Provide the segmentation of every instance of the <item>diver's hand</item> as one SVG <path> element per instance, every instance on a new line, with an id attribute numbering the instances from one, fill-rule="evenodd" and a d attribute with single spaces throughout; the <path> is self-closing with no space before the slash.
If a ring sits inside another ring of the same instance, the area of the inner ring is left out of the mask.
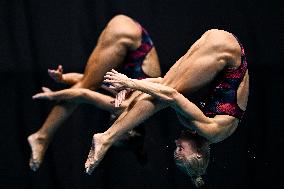
<path id="1" fill-rule="evenodd" d="M 57 69 L 56 70 L 50 69 L 48 69 L 48 73 L 51 78 L 55 81 L 59 83 L 64 83 L 63 73 L 63 69 L 62 65 L 59 65 Z"/>
<path id="2" fill-rule="evenodd" d="M 107 72 L 105 76 L 104 77 L 104 82 L 107 83 L 111 84 L 111 87 L 109 87 L 118 91 L 120 91 L 126 88 L 131 88 L 133 87 L 133 83 L 130 78 L 129 78 L 125 75 L 118 72 L 113 69 L 111 71 Z"/>
<path id="3" fill-rule="evenodd" d="M 35 94 L 37 95 L 32 96 L 32 99 L 36 100 L 41 99 L 49 100 L 53 100 L 53 94 L 54 92 L 48 88 L 46 87 L 42 87 L 42 92 L 40 93 Z"/>

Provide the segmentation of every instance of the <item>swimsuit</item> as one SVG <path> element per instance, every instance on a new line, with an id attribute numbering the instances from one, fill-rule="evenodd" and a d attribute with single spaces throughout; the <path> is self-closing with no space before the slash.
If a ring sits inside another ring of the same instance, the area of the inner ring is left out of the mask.
<path id="1" fill-rule="evenodd" d="M 153 47 L 153 42 L 150 37 L 148 33 L 141 25 L 137 23 L 141 29 L 142 34 L 141 45 L 136 50 L 128 52 L 128 53 L 126 56 L 125 62 L 123 66 L 123 70 L 122 72 L 130 78 L 139 79 L 144 79 L 148 77 L 149 77 L 142 69 L 142 65 L 145 58 L 150 51 Z"/>
<path id="2" fill-rule="evenodd" d="M 148 33 L 141 25 L 136 22 L 139 26 L 141 29 L 142 35 L 141 40 L 141 44 L 137 49 L 133 51 L 129 51 L 127 55 L 126 56 L 122 69 L 122 73 L 126 75 L 130 78 L 137 79 L 143 79 L 151 77 L 144 73 L 142 69 L 142 65 L 144 60 L 153 47 L 153 42 L 150 37 Z M 143 150 L 145 134 L 145 127 L 144 123 L 142 123 L 138 126 L 130 131 L 137 133 L 139 135 L 135 136 L 128 135 L 124 139 L 119 141 L 119 145 L 123 147 L 132 151 L 136 156 L 140 164 L 144 166 L 147 161 L 147 157 Z"/>
<path id="3" fill-rule="evenodd" d="M 229 115 L 240 119 L 244 116 L 244 111 L 238 106 L 237 101 L 237 90 L 245 75 L 247 70 L 247 62 L 246 60 L 243 46 L 239 43 L 241 50 L 241 65 L 237 68 L 229 68 L 224 70 L 219 74 L 217 76 L 215 80 L 213 81 L 210 92 L 208 97 L 203 104 L 201 108 L 205 115 L 209 117 L 213 117 L 216 115 Z"/>

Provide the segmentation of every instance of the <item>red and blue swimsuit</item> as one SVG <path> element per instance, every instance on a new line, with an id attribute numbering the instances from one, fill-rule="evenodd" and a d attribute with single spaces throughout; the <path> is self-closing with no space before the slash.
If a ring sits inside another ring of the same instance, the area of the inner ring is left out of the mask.
<path id="1" fill-rule="evenodd" d="M 142 69 L 142 65 L 144 60 L 153 47 L 153 42 L 150 37 L 148 33 L 142 26 L 137 23 L 141 29 L 142 35 L 141 44 L 139 48 L 133 51 L 128 52 L 124 63 L 123 70 L 122 72 L 126 75 L 131 78 L 138 79 L 144 79 L 148 77 L 147 74 L 144 73 Z"/>
<path id="2" fill-rule="evenodd" d="M 201 108 L 204 114 L 209 117 L 213 117 L 216 115 L 229 115 L 240 119 L 244 116 L 244 111 L 238 106 L 237 101 L 237 90 L 245 75 L 247 70 L 247 62 L 246 60 L 243 46 L 239 42 L 241 49 L 241 65 L 237 68 L 231 68 L 223 70 L 220 74 L 219 73 L 214 81 L 213 81 L 211 89 L 208 98 L 204 102 Z"/>

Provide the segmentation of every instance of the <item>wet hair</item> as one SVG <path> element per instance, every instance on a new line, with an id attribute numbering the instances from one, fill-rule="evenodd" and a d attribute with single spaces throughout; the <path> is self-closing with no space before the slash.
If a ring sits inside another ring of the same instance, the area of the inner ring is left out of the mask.
<path id="1" fill-rule="evenodd" d="M 204 183 L 203 178 L 202 180 L 202 175 L 204 175 L 208 166 L 210 157 L 210 149 L 208 144 L 204 145 L 205 139 L 202 137 L 196 134 L 186 132 L 182 132 L 181 136 L 180 138 L 184 140 L 193 141 L 192 144 L 197 152 L 189 156 L 181 158 L 183 159 L 181 160 L 177 160 L 176 163 L 179 169 L 180 169 L 185 173 L 191 177 L 191 180 L 193 184 L 197 187 L 201 187 Z"/>

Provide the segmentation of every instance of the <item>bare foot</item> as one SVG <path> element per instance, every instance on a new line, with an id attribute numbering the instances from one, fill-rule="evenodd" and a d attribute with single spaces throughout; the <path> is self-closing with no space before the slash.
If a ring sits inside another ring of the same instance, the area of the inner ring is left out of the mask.
<path id="1" fill-rule="evenodd" d="M 101 161 L 105 155 L 107 151 L 110 146 L 108 143 L 107 144 L 103 138 L 103 134 L 101 133 L 93 135 L 93 138 L 91 150 L 89 152 L 88 158 L 85 164 L 86 173 L 90 175 L 91 175 L 93 171 L 98 165 Z"/>
<path id="2" fill-rule="evenodd" d="M 32 151 L 29 163 L 30 169 L 34 171 L 38 170 L 39 167 L 41 163 L 46 150 L 48 146 L 47 140 L 39 135 L 40 134 L 34 133 L 28 137 L 28 141 Z"/>

